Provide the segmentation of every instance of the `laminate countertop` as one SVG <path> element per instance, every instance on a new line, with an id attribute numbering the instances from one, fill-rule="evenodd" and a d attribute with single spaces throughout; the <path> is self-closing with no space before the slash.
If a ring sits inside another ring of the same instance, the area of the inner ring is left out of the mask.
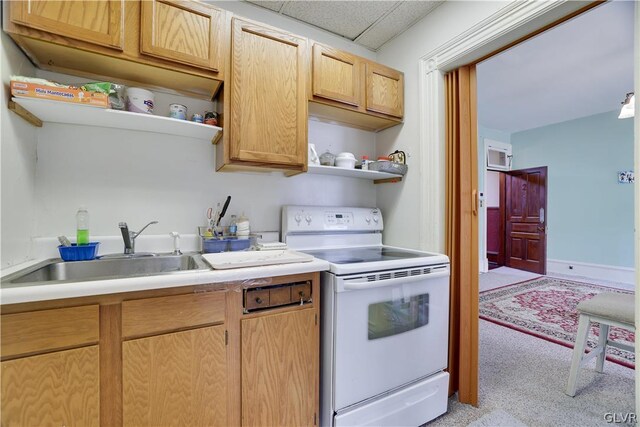
<path id="1" fill-rule="evenodd" d="M 29 284 L 0 288 L 0 304 L 4 305 L 40 301 L 119 293 L 194 285 L 219 285 L 221 289 L 230 283 L 251 286 L 255 286 L 256 282 L 269 283 L 265 279 L 272 277 L 292 275 L 329 270 L 329 263 L 316 258 L 312 261 L 286 264 L 219 270 L 199 271 L 187 271 L 170 274 L 141 276 L 103 280 L 94 280 L 74 282 L 49 282 L 41 284 Z M 15 272 L 34 265 L 45 260 L 34 260 L 3 270 L 0 276 L 6 276 Z"/>

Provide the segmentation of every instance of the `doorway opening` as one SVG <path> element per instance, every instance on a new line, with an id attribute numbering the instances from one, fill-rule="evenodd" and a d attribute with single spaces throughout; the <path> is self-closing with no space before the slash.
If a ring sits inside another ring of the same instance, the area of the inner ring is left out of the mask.
<path id="1" fill-rule="evenodd" d="M 486 206 L 486 252 L 489 270 L 504 266 L 542 275 L 546 274 L 547 220 L 547 166 L 541 167 L 507 171 L 509 172 L 488 170 L 485 176 L 484 202 Z"/>

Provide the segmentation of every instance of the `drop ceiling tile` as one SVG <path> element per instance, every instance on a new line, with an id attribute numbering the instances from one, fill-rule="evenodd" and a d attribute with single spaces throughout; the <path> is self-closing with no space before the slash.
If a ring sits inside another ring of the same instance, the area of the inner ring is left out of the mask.
<path id="1" fill-rule="evenodd" d="M 379 19 L 395 7 L 400 2 L 394 1 L 288 1 L 282 9 L 281 13 L 353 40 Z"/>
<path id="2" fill-rule="evenodd" d="M 379 49 L 383 44 L 405 31 L 412 25 L 421 19 L 444 1 L 403 1 L 400 5 L 369 28 L 360 36 L 356 39 L 356 43 L 360 44 L 370 49 L 375 50 Z"/>
<path id="3" fill-rule="evenodd" d="M 285 2 L 286 1 L 264 1 L 260 0 L 256 1 L 250 0 L 246 0 L 249 2 L 256 5 L 273 10 L 273 11 L 280 12 L 281 9 Z"/>

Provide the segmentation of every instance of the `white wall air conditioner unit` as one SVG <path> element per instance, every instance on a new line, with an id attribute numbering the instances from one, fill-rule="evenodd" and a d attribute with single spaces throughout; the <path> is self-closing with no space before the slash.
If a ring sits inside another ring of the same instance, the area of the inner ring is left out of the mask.
<path id="1" fill-rule="evenodd" d="M 502 143 L 498 144 L 486 143 L 486 164 L 488 170 L 494 170 L 507 171 L 512 169 L 512 152 L 511 145 Z"/>

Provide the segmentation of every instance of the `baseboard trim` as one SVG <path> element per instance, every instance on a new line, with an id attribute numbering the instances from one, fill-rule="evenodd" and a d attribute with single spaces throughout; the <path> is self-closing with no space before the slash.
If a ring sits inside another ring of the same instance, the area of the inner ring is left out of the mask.
<path id="1" fill-rule="evenodd" d="M 578 262 L 573 261 L 555 260 L 547 259 L 547 274 L 552 274 L 554 273 L 573 276 L 586 277 L 592 279 L 603 280 L 628 284 L 635 284 L 635 268 L 606 265 Z"/>

